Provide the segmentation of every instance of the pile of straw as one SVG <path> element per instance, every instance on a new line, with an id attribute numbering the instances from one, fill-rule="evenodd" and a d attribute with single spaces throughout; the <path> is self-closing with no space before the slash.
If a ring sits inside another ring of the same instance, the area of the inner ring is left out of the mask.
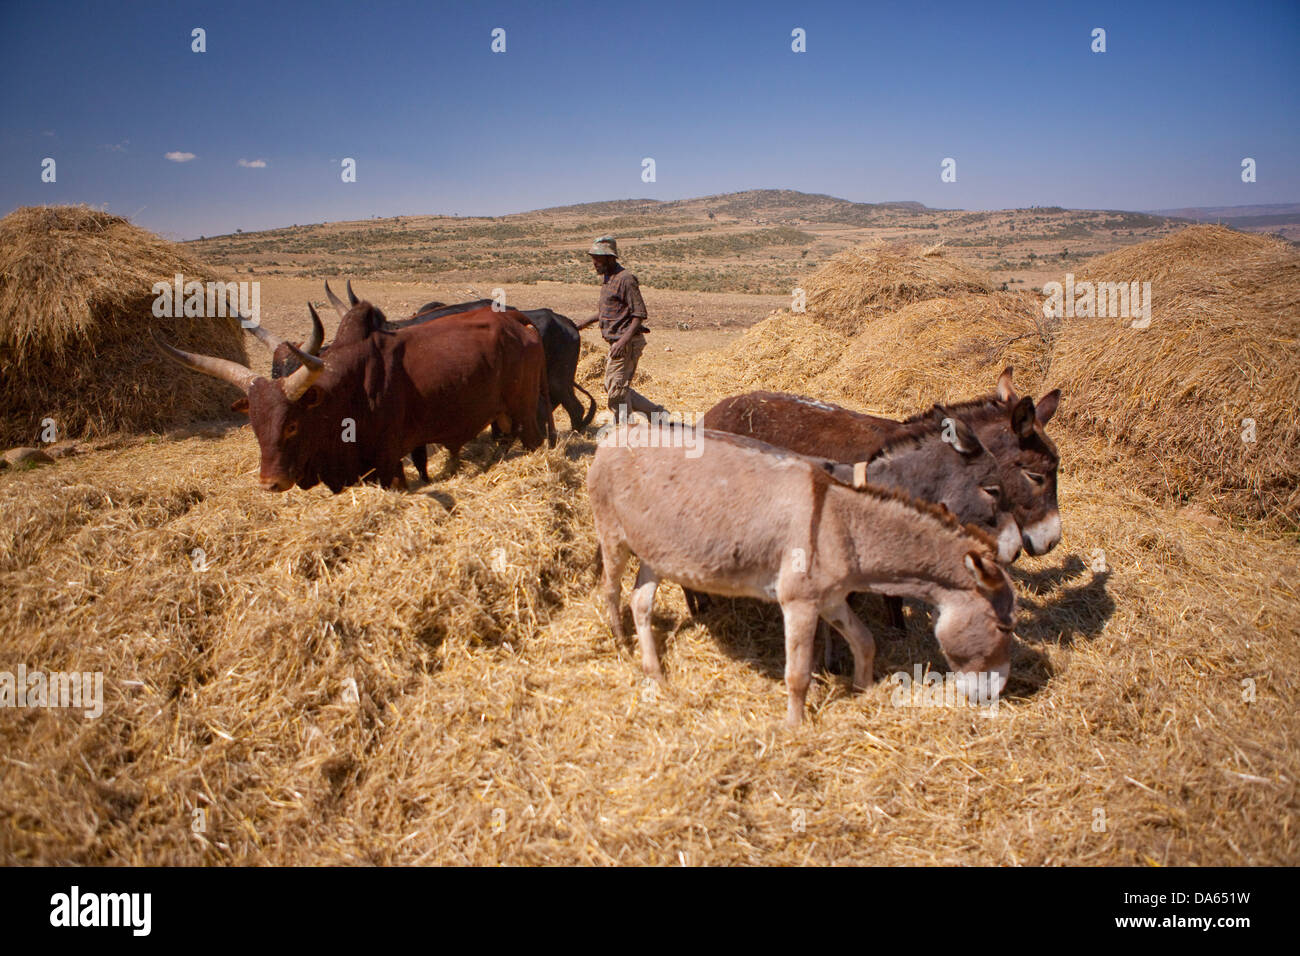
<path id="1" fill-rule="evenodd" d="M 1020 392 L 1036 393 L 1046 375 L 1055 323 L 1044 319 L 1038 298 L 1026 292 L 997 292 L 926 299 L 875 319 L 852 342 L 836 363 L 818 375 L 810 388 L 814 394 L 884 410 L 891 414 L 906 415 L 937 402 L 952 402 L 992 392 L 1001 370 L 1009 364 L 1015 368 L 1015 385 Z"/>
<path id="2" fill-rule="evenodd" d="M 1087 453 L 1126 461 L 1128 477 L 1146 491 L 1180 500 L 1196 497 L 1228 515 L 1275 521 L 1293 529 L 1300 526 L 1300 306 L 1300 251 L 1286 241 L 1200 224 L 1164 238 L 1120 250 L 1089 263 L 1078 280 L 1152 283 L 1151 326 L 1135 330 L 1127 318 L 1063 318 L 1051 359 L 1051 380 L 1066 391 L 1061 413 L 1093 446 Z M 1249 438 L 1247 419 L 1254 420 L 1254 443 Z"/>
<path id="3" fill-rule="evenodd" d="M 971 293 L 988 293 L 994 288 L 988 278 L 976 270 L 948 257 L 940 245 L 925 247 L 877 240 L 845 250 L 833 256 L 804 283 L 809 314 L 820 323 L 843 335 L 855 336 L 878 316 L 927 299 Z"/>
<path id="4" fill-rule="evenodd" d="M 121 431 L 160 430 L 193 421 L 226 416 L 233 393 L 230 387 L 207 377 L 182 372 L 154 349 L 148 332 L 151 326 L 180 347 L 247 362 L 239 324 L 235 319 L 154 318 L 152 284 L 172 280 L 176 273 L 203 282 L 219 278 L 210 269 L 182 254 L 177 247 L 117 216 L 84 207 L 21 207 L 0 222 L 0 444 L 36 444 L 43 430 L 41 420 L 54 419 L 59 439 L 98 436 Z"/>
<path id="5" fill-rule="evenodd" d="M 810 320 L 810 316 L 783 310 L 751 327 L 739 338 L 719 351 L 702 355 L 692 363 L 692 376 L 723 394 L 759 389 L 798 392 L 806 391 L 812 379 L 835 364 L 851 345 L 848 338 L 826 326 Z"/>

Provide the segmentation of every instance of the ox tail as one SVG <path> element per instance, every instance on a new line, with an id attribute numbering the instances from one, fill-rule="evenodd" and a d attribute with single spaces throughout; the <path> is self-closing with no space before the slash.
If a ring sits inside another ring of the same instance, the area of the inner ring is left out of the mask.
<path id="1" fill-rule="evenodd" d="M 597 409 L 597 404 L 593 395 L 580 385 L 574 382 L 574 388 L 586 396 L 590 403 L 589 408 L 581 419 L 577 430 L 581 431 L 586 429 L 593 419 Z"/>
<path id="2" fill-rule="evenodd" d="M 595 569 L 598 579 L 603 573 L 603 554 L 601 545 L 598 541 L 595 556 Z"/>
<path id="3" fill-rule="evenodd" d="M 542 417 L 543 430 L 548 447 L 552 448 L 556 446 L 558 435 L 554 422 L 553 408 L 551 404 L 548 371 L 543 348 L 539 372 L 538 410 Z M 538 337 L 540 342 L 540 333 Z"/>

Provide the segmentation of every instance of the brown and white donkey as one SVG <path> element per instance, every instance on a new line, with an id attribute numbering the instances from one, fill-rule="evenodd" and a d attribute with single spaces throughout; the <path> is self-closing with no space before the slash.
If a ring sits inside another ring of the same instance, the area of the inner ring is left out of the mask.
<path id="1" fill-rule="evenodd" d="M 614 637 L 622 642 L 621 577 L 631 554 L 641 559 L 631 601 L 644 672 L 653 679 L 664 680 L 650 624 L 655 592 L 660 579 L 717 595 L 751 597 L 781 604 L 784 620 L 789 724 L 800 723 L 811 678 L 814 638 L 819 617 L 835 628 L 849 642 L 854 658 L 854 687 L 871 683 L 875 647 L 872 635 L 845 602 L 849 593 L 866 590 L 924 601 L 937 609 L 935 635 L 963 691 L 973 700 L 978 692 L 1000 693 L 1008 677 L 1016 600 L 1013 587 L 998 560 L 996 540 L 978 529 L 960 524 L 949 512 L 899 493 L 865 484 L 857 489 L 835 479 L 831 467 L 753 440 L 700 428 L 689 453 L 669 428 L 625 424 L 606 433 L 594 457 L 587 480 L 603 567 L 603 586 Z"/>

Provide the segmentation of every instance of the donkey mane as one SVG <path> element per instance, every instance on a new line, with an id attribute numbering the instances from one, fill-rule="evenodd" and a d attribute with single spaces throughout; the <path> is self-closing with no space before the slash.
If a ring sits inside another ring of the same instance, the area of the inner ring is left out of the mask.
<path id="1" fill-rule="evenodd" d="M 859 487 L 841 481 L 824 467 L 821 472 L 829 482 L 857 493 L 885 502 L 895 502 L 936 520 L 948 529 L 972 539 L 988 551 L 989 555 L 996 560 L 997 542 L 989 533 L 971 524 L 963 524 L 947 509 L 937 504 L 914 497 L 900 490 L 869 484 Z"/>
<path id="2" fill-rule="evenodd" d="M 996 540 L 989 534 L 978 527 L 960 522 L 950 511 L 936 504 L 916 498 L 899 490 L 868 484 L 860 488 L 837 479 L 827 468 L 834 464 L 827 459 L 820 468 L 813 467 L 814 474 L 822 476 L 822 481 L 886 502 L 896 502 L 937 521 L 945 528 L 972 539 L 974 543 L 984 548 L 992 558 L 996 559 L 998 549 Z M 756 446 L 766 454 L 780 458 L 809 464 L 811 456 L 806 456 L 745 436 L 709 429 L 707 441 L 724 441 L 739 447 L 754 450 Z M 939 427 L 925 432 L 937 431 Z"/>
<path id="3" fill-rule="evenodd" d="M 938 404 L 932 405 L 930 409 L 902 420 L 901 424 L 910 425 L 922 422 L 941 410 L 957 414 L 971 414 L 979 416 L 992 416 L 996 414 L 1006 414 L 1008 405 L 996 395 L 987 395 L 981 397 L 943 405 Z"/>
<path id="4" fill-rule="evenodd" d="M 890 437 L 867 461 L 873 461 L 906 448 L 918 446 L 924 441 L 942 432 L 944 428 L 944 419 L 956 417 L 951 406 L 934 405 L 928 412 L 913 417 L 902 423 L 908 426 L 907 431 L 901 431 Z"/>

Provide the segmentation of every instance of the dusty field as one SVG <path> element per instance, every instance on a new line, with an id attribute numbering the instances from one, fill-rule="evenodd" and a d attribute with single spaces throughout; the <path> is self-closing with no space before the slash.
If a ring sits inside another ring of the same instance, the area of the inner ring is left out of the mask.
<path id="1" fill-rule="evenodd" d="M 809 720 L 799 731 L 784 731 L 780 615 L 775 607 L 739 602 L 692 621 L 675 586 L 662 587 L 656 625 L 665 635 L 670 695 L 643 690 L 632 647 L 615 647 L 595 600 L 594 541 L 583 479 L 593 448 L 590 436 L 568 436 L 557 450 L 495 462 L 486 439 L 470 447 L 462 474 L 404 494 L 363 487 L 333 498 L 321 489 L 271 496 L 256 489 L 257 448 L 246 426 L 124 440 L 42 470 L 0 474 L 0 666 L 105 672 L 105 714 L 95 719 L 59 710 L 0 710 L 0 862 L 64 863 L 1251 864 L 1300 863 L 1296 815 L 1300 545 L 1142 495 L 1117 473 L 1076 468 L 1062 439 L 1064 542 L 1046 558 L 1022 560 L 1014 574 L 1022 601 L 1009 695 L 992 718 L 961 709 L 894 707 L 887 684 L 853 696 L 838 677 L 818 680 Z M 678 409 L 703 410 L 724 391 L 692 369 L 691 359 L 726 342 L 765 314 L 781 300 L 649 291 L 658 322 L 639 388 Z M 945 670 L 922 609 L 910 606 L 906 636 L 878 627 L 877 678 L 920 665 Z M 282 278 L 263 285 L 267 324 L 286 332 L 304 328 L 303 297 L 322 298 L 317 280 Z M 356 285 L 392 314 L 458 288 L 364 279 Z M 594 286 L 521 288 L 518 301 L 585 316 Z"/>

